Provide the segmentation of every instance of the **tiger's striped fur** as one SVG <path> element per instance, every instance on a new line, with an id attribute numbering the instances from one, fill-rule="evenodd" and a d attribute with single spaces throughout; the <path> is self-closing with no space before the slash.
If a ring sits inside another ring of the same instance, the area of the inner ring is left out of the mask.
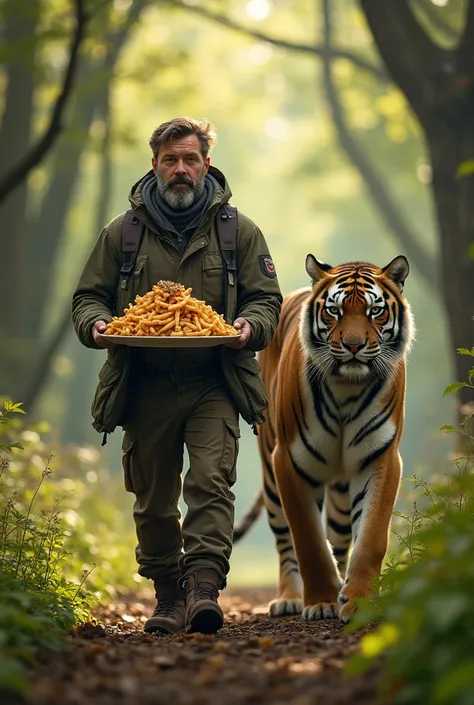
<path id="1" fill-rule="evenodd" d="M 406 258 L 398 257 L 383 269 L 367 263 L 353 262 L 332 268 L 308 255 L 305 267 L 312 280 L 312 287 L 296 291 L 285 298 L 277 332 L 271 344 L 260 355 L 262 375 L 270 399 L 265 422 L 261 427 L 258 442 L 263 468 L 263 499 L 280 558 L 279 596 L 269 604 L 269 613 L 274 616 L 302 613 L 304 619 L 341 618 L 347 622 L 357 598 L 370 595 L 373 581 L 379 574 L 387 546 L 390 521 L 402 473 L 399 445 L 404 421 L 406 357 L 415 333 L 410 306 L 401 293 L 409 268 Z M 249 528 L 250 522 L 245 520 L 236 529 L 236 540 Z M 258 515 L 258 496 L 251 519 Z M 348 563 L 350 542 L 354 545 Z"/>

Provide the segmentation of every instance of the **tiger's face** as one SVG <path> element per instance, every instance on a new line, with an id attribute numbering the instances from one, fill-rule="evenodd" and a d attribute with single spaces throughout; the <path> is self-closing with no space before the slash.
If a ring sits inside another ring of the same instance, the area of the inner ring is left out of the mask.
<path id="1" fill-rule="evenodd" d="M 413 337 L 413 324 L 410 307 L 402 295 L 404 281 L 410 269 L 405 257 L 399 256 L 382 269 L 368 263 L 354 262 L 334 267 L 325 264 L 308 255 L 305 267 L 313 282 L 313 292 L 306 304 L 306 314 L 302 319 L 302 335 L 305 348 L 322 376 L 337 375 L 345 381 L 358 382 L 369 376 L 389 377 L 398 359 L 405 355 Z"/>

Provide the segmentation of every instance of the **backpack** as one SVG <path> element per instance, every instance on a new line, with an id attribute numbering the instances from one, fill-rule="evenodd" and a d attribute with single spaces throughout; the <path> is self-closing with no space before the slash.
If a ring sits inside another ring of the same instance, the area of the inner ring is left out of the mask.
<path id="1" fill-rule="evenodd" d="M 225 291 L 225 318 L 228 323 L 233 323 L 236 306 L 236 252 L 238 221 L 238 209 L 225 202 L 218 211 L 215 217 L 215 225 L 218 237 L 220 249 L 224 264 L 224 271 L 226 282 Z M 129 209 L 125 214 L 122 229 L 122 253 L 123 259 L 120 274 L 127 277 L 133 272 L 143 236 L 144 225 L 135 215 L 133 210 Z"/>

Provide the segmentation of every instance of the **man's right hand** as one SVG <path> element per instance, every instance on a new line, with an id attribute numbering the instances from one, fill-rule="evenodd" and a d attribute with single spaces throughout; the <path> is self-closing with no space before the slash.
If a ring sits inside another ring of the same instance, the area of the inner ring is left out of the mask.
<path id="1" fill-rule="evenodd" d="M 114 345 L 111 342 L 103 339 L 101 335 L 105 333 L 107 325 L 104 321 L 98 321 L 94 324 L 92 333 L 94 342 L 101 348 L 110 348 Z"/>

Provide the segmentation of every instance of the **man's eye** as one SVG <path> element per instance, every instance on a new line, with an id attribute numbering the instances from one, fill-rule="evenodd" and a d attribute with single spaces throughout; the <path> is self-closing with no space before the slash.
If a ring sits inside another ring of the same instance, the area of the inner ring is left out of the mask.
<path id="1" fill-rule="evenodd" d="M 336 306 L 330 306 L 328 309 L 329 313 L 333 314 L 334 315 L 338 315 L 339 313 L 339 308 Z"/>

